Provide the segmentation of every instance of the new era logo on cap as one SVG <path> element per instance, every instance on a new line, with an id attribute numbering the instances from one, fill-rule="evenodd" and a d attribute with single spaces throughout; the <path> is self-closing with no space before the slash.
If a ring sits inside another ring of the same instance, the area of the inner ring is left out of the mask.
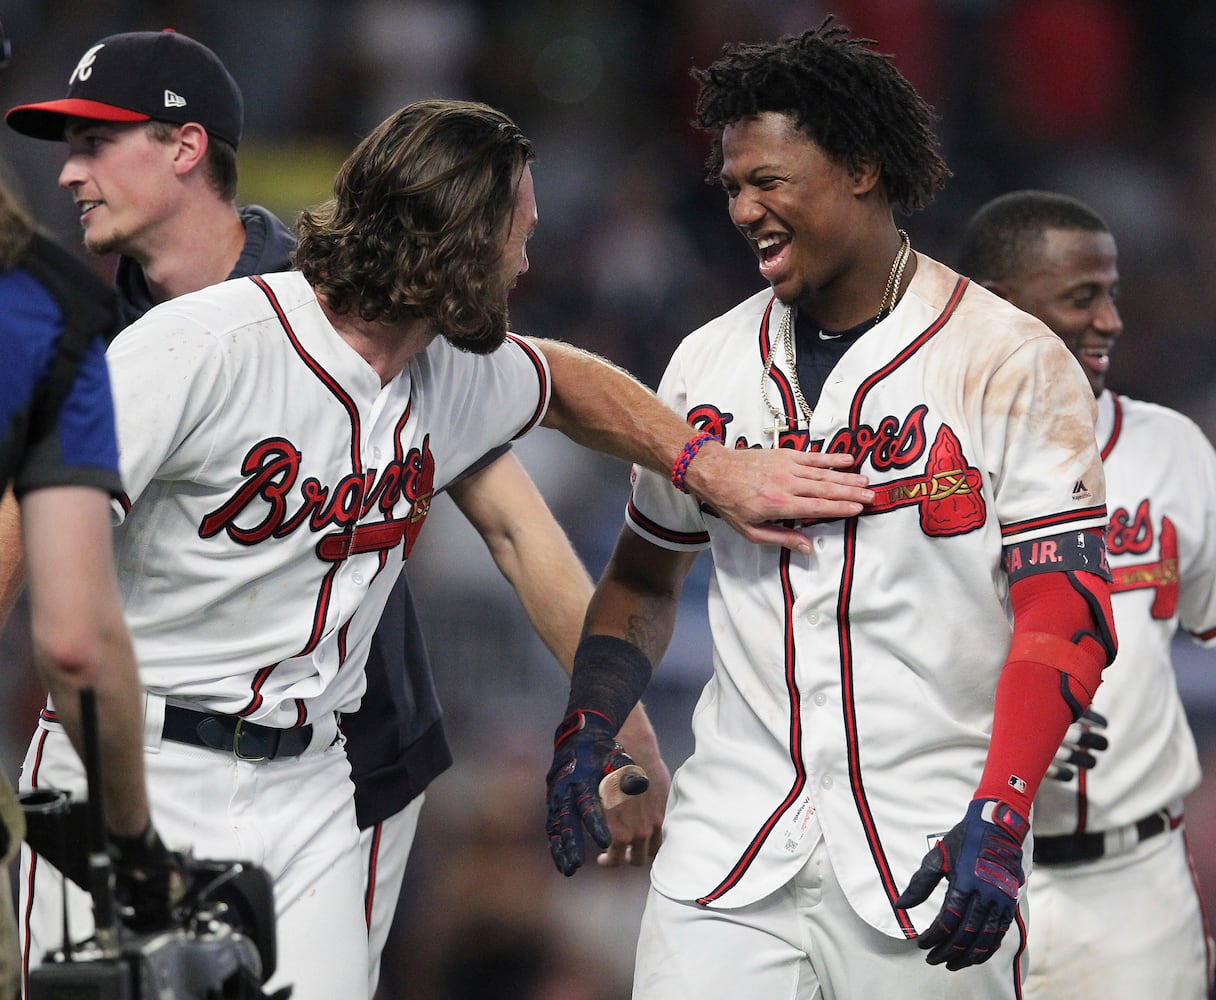
<path id="1" fill-rule="evenodd" d="M 185 35 L 169 30 L 161 32 L 136 32 L 110 36 L 91 46 L 80 58 L 69 78 L 68 91 L 65 99 L 15 107 L 6 114 L 6 122 L 18 132 L 42 139 L 63 139 L 66 122 L 71 118 L 115 122 L 164 121 L 172 124 L 199 123 L 211 135 L 237 147 L 243 127 L 243 102 L 238 86 L 213 51 Z"/>

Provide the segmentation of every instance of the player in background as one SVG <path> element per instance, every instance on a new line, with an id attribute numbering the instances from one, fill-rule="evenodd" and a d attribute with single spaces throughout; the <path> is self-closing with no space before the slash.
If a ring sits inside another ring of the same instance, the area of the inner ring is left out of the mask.
<path id="1" fill-rule="evenodd" d="M 131 640 L 125 626 L 114 574 L 109 500 L 121 492 L 113 410 L 103 347 L 116 322 L 111 289 L 74 256 L 41 235 L 7 188 L 0 184 L 0 453 L 0 490 L 12 486 L 21 512 L 22 530 L 13 551 L 23 550 L 28 571 L 34 664 L 57 706 L 74 749 L 84 753 L 78 693 L 87 688 L 96 692 L 103 796 L 109 831 L 117 851 L 116 872 L 119 899 L 133 908 L 129 922 L 142 929 L 169 924 L 171 894 L 181 887 L 175 863 L 153 829 L 145 786 L 140 719 L 142 696 Z M 6 778 L 0 774 L 0 858 L 6 865 L 0 884 L 0 995 L 11 998 L 20 992 L 21 967 L 7 865 L 24 837 L 24 819 Z"/>
<path id="2" fill-rule="evenodd" d="M 371 635 L 435 494 L 479 457 L 539 424 L 561 430 L 576 441 L 655 468 L 670 469 L 688 437 L 688 426 L 642 385 L 603 360 L 564 344 L 509 336 L 506 327 L 508 291 L 528 265 L 526 245 L 537 223 L 530 143 L 506 116 L 483 105 L 434 100 L 392 114 L 359 145 L 337 173 L 333 199 L 301 216 L 297 271 L 229 281 L 161 303 L 121 333 L 109 350 L 126 496 L 116 534 L 119 579 L 147 690 L 145 735 L 152 806 L 167 838 L 188 837 L 208 856 L 250 856 L 274 876 L 280 965 L 267 990 L 291 983 L 295 1000 L 367 996 L 367 952 L 355 807 L 337 717 L 357 707 Z M 749 538 L 806 547 L 805 537 L 778 520 L 853 514 L 870 498 L 862 476 L 836 471 L 844 457 L 738 453 L 713 444 L 689 465 L 688 484 Z M 22 782 L 72 784 L 80 780 L 52 718 L 44 718 L 31 746 Z M 31 933 L 46 935 L 59 923 L 59 896 L 34 885 Z"/>
<path id="3" fill-rule="evenodd" d="M 758 997 L 1020 997 L 1024 935 L 1019 911 L 1031 801 L 1071 722 L 1087 706 L 1114 651 L 1102 530 L 1106 522 L 1101 464 L 1091 432 L 1094 402 L 1071 356 L 1045 326 L 911 247 L 892 215 L 921 209 L 948 175 L 931 128 L 932 112 L 886 57 L 829 20 L 818 29 L 772 43 L 728 45 L 719 61 L 693 74 L 700 84 L 695 123 L 714 137 L 708 178 L 722 187 L 730 218 L 755 252 L 766 288 L 686 337 L 674 354 L 658 393 L 705 438 L 738 448 L 806 449 L 852 456 L 877 496 L 861 515 L 807 524 L 810 554 L 756 545 L 726 531 L 680 481 L 638 469 L 624 527 L 592 601 L 549 776 L 549 840 L 558 869 L 571 875 L 582 861 L 585 833 L 601 838 L 594 778 L 615 760 L 611 734 L 641 692 L 670 640 L 682 583 L 698 552 L 708 547 L 714 558 L 708 610 L 714 637 L 714 670 L 694 713 L 695 751 L 676 772 L 637 949 L 634 1000 Z"/>
<path id="4" fill-rule="evenodd" d="M 289 270 L 296 234 L 260 205 L 237 206 L 237 150 L 242 132 L 242 97 L 237 84 L 211 49 L 178 32 L 134 32 L 108 37 L 89 47 L 74 70 L 66 99 L 13 110 L 7 121 L 21 133 L 67 143 L 68 158 L 58 180 L 80 207 L 84 243 L 93 253 L 119 253 L 115 277 L 124 327 L 156 304 L 229 278 Z M 375 632 L 367 663 L 367 690 L 361 709 L 343 721 L 363 847 L 372 994 L 379 978 L 380 956 L 387 940 L 426 788 L 451 762 L 423 637 L 403 572 Z M 461 510 L 478 530 L 548 649 L 568 673 L 592 586 L 589 575 L 519 460 L 505 448 L 493 451 L 447 489 Z M 651 725 L 640 707 L 627 723 L 623 744 L 651 776 L 652 788 L 610 812 L 614 843 L 603 863 L 645 865 L 661 842 L 662 810 L 670 780 Z M 165 92 L 176 93 L 185 103 L 165 106 Z M 8 575 L 10 605 L 20 575 Z"/>
<path id="5" fill-rule="evenodd" d="M 1070 782 L 1045 782 L 1036 798 L 1032 820 L 1035 870 L 1030 886 L 1031 904 L 1029 999 L 1126 1000 L 1151 996 L 1198 1000 L 1212 995 L 1212 944 L 1190 860 L 1183 816 L 1183 799 L 1200 784 L 1197 749 L 1177 690 L 1170 646 L 1179 627 L 1204 646 L 1216 647 L 1216 452 L 1196 424 L 1177 412 L 1115 393 L 1107 387 L 1113 352 L 1124 331 L 1116 301 L 1119 287 L 1116 239 L 1091 207 L 1063 194 L 1025 189 L 998 197 L 977 210 L 962 235 L 957 262 L 964 273 L 1048 325 L 1078 360 L 1098 401 L 1097 438 L 1104 464 L 1110 520 L 1105 530 L 1120 651 L 1092 705 L 1106 720 L 1108 747 Z"/>

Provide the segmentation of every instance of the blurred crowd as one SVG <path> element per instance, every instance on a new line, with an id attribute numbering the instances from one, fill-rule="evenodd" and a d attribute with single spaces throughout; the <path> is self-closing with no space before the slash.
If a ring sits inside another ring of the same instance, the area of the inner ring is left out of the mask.
<path id="1" fill-rule="evenodd" d="M 512 326 L 521 333 L 564 339 L 603 354 L 654 386 L 679 338 L 762 285 L 750 253 L 728 224 L 723 194 L 702 182 L 706 140 L 690 126 L 694 89 L 688 70 L 711 62 L 726 41 L 758 40 L 815 26 L 829 13 L 879 44 L 938 111 L 944 155 L 955 175 L 930 210 L 909 223 L 912 245 L 947 263 L 969 213 L 990 197 L 1012 188 L 1045 187 L 1076 195 L 1104 214 L 1119 242 L 1125 334 L 1115 351 L 1111 388 L 1182 410 L 1216 439 L 1216 5 L 1172 0 L 853 0 L 773 3 L 754 0 L 235 0 L 0 0 L 0 16 L 14 52 L 0 85 L 4 106 L 62 96 L 71 69 L 87 46 L 109 33 L 174 27 L 213 47 L 245 91 L 246 128 L 241 150 L 241 200 L 265 204 L 285 219 L 327 196 L 334 169 L 352 146 L 390 111 L 432 95 L 480 99 L 508 111 L 535 142 L 540 226 L 528 249 L 532 266 L 512 298 Z M 439 502 L 409 564 L 459 762 L 429 793 L 379 997 L 444 1000 L 491 996 L 514 1000 L 615 1000 L 626 995 L 646 873 L 589 870 L 568 883 L 551 869 L 543 834 L 543 785 L 550 731 L 566 699 L 560 672 L 535 636 L 477 537 L 448 503 Z M 518 450 L 594 575 L 599 574 L 619 528 L 629 470 L 541 431 Z M 705 565 L 699 565 L 685 591 L 687 607 L 647 702 L 672 767 L 689 753 L 688 717 L 709 668 L 704 603 Z M 1216 674 L 1210 653 L 1184 658 L 1183 690 L 1210 775 L 1187 816 L 1211 915 L 1216 909 Z M 0 169 L 44 226 L 74 247 L 80 242 L 71 199 L 55 185 L 63 150 L 0 129 Z M 0 671 L 4 760 L 14 775 L 40 700 L 24 669 Z M 6 659 L 23 655 L 20 621 L 4 637 Z"/>

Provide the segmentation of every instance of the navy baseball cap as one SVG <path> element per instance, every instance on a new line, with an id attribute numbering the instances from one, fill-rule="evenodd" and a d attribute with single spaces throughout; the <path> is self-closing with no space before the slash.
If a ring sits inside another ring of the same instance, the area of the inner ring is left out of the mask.
<path id="1" fill-rule="evenodd" d="M 238 85 L 212 50 L 185 35 L 168 29 L 160 32 L 135 32 L 108 36 L 87 49 L 69 78 L 67 95 L 65 99 L 14 107 L 4 116 L 8 125 L 18 132 L 40 139 L 62 140 L 68 118 L 113 122 L 161 121 L 179 125 L 195 121 L 215 137 L 238 147 L 243 127 L 243 101 Z"/>

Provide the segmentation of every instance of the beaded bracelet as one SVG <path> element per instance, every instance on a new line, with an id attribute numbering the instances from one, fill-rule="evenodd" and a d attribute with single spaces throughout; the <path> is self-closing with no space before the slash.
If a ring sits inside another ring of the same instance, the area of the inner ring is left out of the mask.
<path id="1" fill-rule="evenodd" d="M 680 454 L 674 462 L 671 475 L 671 483 L 682 492 L 688 493 L 685 483 L 685 479 L 689 465 L 704 444 L 712 440 L 716 440 L 716 435 L 703 429 L 685 443 Z"/>

